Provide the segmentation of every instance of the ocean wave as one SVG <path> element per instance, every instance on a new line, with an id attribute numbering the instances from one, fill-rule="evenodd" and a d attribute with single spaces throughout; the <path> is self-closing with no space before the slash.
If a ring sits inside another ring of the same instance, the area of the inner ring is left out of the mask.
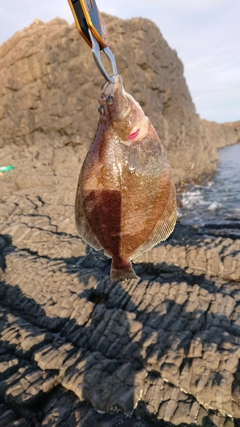
<path id="1" fill-rule="evenodd" d="M 182 205 L 179 209 L 179 217 L 183 223 L 207 223 L 225 217 L 232 217 L 240 219 L 240 144 L 224 148 L 220 153 L 220 164 L 219 162 L 217 173 L 214 180 L 209 181 L 206 186 L 201 186 L 197 185 L 182 194 Z"/>

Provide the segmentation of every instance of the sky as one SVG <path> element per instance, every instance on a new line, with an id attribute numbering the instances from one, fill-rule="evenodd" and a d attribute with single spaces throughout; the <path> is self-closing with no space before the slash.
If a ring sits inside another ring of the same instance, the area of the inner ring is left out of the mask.
<path id="1" fill-rule="evenodd" d="M 170 47 L 176 50 L 184 65 L 184 74 L 198 113 L 202 118 L 219 122 L 240 120 L 240 0 L 114 0 L 97 0 L 98 10 L 126 19 L 141 16 L 152 20 L 157 24 Z M 8 1 L 0 0 L 0 45 L 17 31 L 29 25 L 37 18 L 47 22 L 57 16 L 65 19 L 70 23 L 74 22 L 67 0 L 45 0 L 41 1 L 25 0 L 14 0 Z M 111 40 L 108 41 L 111 49 Z"/>

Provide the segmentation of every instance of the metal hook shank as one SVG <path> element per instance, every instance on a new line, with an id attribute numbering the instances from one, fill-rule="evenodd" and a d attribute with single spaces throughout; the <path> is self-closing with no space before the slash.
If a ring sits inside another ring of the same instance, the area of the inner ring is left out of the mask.
<path id="1" fill-rule="evenodd" d="M 104 78 L 108 81 L 112 83 L 115 83 L 115 77 L 118 73 L 117 67 L 116 63 L 115 58 L 109 47 L 104 48 L 103 51 L 105 54 L 109 59 L 111 63 L 113 72 L 113 77 L 109 76 L 101 60 L 100 47 L 99 43 L 93 35 L 90 29 L 88 29 L 92 45 L 92 51 L 94 59 L 98 67 Z"/>

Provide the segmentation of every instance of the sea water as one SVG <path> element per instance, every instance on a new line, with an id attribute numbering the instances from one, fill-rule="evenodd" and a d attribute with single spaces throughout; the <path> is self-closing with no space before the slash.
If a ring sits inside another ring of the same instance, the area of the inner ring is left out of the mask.
<path id="1" fill-rule="evenodd" d="M 226 220 L 240 220 L 240 142 L 238 144 L 226 147 L 218 151 L 219 162 L 216 175 L 206 186 L 201 186 L 197 185 L 182 194 L 182 206 L 179 210 L 179 220 L 183 223 L 204 225 L 211 222 Z"/>

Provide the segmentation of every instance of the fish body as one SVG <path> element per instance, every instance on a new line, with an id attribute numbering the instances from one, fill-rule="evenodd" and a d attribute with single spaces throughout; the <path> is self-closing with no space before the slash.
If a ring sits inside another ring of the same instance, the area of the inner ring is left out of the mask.
<path id="1" fill-rule="evenodd" d="M 120 281 L 136 277 L 130 261 L 167 238 L 173 231 L 177 217 L 175 188 L 170 168 L 165 155 L 162 151 L 160 140 L 153 126 L 139 105 L 130 94 L 126 93 L 123 87 L 122 77 L 118 74 L 114 83 L 106 83 L 103 87 L 99 102 L 100 118 L 96 135 L 84 161 L 79 178 L 75 206 L 75 214 L 77 230 L 84 241 L 97 250 L 104 249 L 105 254 L 112 258 L 111 277 L 112 281 Z"/>

